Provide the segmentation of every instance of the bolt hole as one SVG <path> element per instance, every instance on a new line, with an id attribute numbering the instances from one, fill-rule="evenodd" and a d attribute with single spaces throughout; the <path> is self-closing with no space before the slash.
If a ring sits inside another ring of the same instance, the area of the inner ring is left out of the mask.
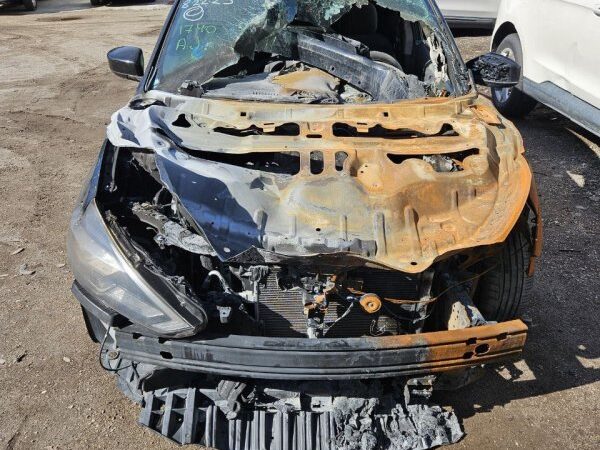
<path id="1" fill-rule="evenodd" d="M 169 340 L 165 338 L 160 338 L 159 336 L 158 341 L 158 343 L 161 344 L 163 344 L 167 342 Z"/>
<path id="2" fill-rule="evenodd" d="M 389 113 L 387 112 L 383 112 L 383 117 L 387 117 L 385 118 L 389 117 Z"/>
<path id="3" fill-rule="evenodd" d="M 322 231 L 321 230 L 321 228 L 316 228 L 315 230 L 318 232 Z"/>
<path id="4" fill-rule="evenodd" d="M 132 338 L 135 340 L 137 340 L 141 338 L 143 336 L 139 333 L 132 333 Z"/>
<path id="5" fill-rule="evenodd" d="M 463 359 L 471 359 L 474 355 L 474 353 L 472 352 L 467 352 L 463 355 Z"/>
<path id="6" fill-rule="evenodd" d="M 161 350 L 160 354 L 163 359 L 167 359 L 169 360 L 173 359 L 173 356 L 170 352 L 162 351 Z"/>
<path id="7" fill-rule="evenodd" d="M 410 264 L 413 266 L 419 265 L 418 264 L 418 263 L 414 261 L 413 260 Z"/>
<path id="8" fill-rule="evenodd" d="M 466 343 L 468 345 L 472 345 L 476 344 L 476 338 L 469 338 Z"/>
<path id="9" fill-rule="evenodd" d="M 247 113 L 245 112 L 240 112 L 240 116 L 242 117 L 246 117 L 247 115 Z"/>
<path id="10" fill-rule="evenodd" d="M 348 158 L 348 154 L 345 152 L 336 152 L 335 157 L 335 167 L 336 171 L 340 172 L 343 170 L 344 164 L 347 158 Z"/>
<path id="11" fill-rule="evenodd" d="M 489 352 L 490 348 L 489 344 L 479 344 L 475 349 L 475 353 L 478 355 L 483 355 Z"/>

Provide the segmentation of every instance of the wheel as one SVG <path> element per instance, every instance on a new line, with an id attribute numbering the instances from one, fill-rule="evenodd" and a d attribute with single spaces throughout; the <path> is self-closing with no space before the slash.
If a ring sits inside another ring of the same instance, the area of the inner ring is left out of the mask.
<path id="1" fill-rule="evenodd" d="M 504 321 L 516 318 L 520 307 L 530 300 L 533 278 L 527 275 L 531 251 L 531 245 L 529 233 L 525 221 L 521 220 L 515 227 L 496 255 L 479 264 L 477 271 L 484 274 L 478 281 L 473 300 L 487 321 Z"/>
<path id="2" fill-rule="evenodd" d="M 23 4 L 26 11 L 33 11 L 37 9 L 37 0 L 23 0 Z"/>
<path id="3" fill-rule="evenodd" d="M 533 110 L 538 102 L 527 95 L 523 91 L 523 76 L 517 86 L 510 88 L 492 88 L 492 101 L 501 114 L 512 117 L 523 117 Z M 523 54 L 520 40 L 518 34 L 514 33 L 507 36 L 501 41 L 497 48 L 496 52 L 513 60 L 520 64 L 522 68 L 523 62 Z"/>
<path id="4" fill-rule="evenodd" d="M 91 6 L 96 7 L 98 7 L 103 5 L 108 1 L 106 0 L 90 0 Z"/>

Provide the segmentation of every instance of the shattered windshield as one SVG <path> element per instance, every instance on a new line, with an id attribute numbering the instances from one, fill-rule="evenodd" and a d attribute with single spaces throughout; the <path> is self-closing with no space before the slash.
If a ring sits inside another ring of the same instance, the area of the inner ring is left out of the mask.
<path id="1" fill-rule="evenodd" d="M 401 99 L 463 95 L 466 91 L 466 69 L 455 52 L 452 40 L 440 24 L 439 13 L 429 0 L 185 0 L 179 2 L 159 56 L 150 88 L 191 96 L 277 102 L 338 103 L 390 102 Z"/>

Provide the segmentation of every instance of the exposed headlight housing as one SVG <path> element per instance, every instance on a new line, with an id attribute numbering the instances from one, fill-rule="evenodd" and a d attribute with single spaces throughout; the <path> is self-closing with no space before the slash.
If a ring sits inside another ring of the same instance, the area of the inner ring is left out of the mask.
<path id="1" fill-rule="evenodd" d="M 84 208 L 84 203 L 79 204 L 73 214 L 67 246 L 70 264 L 77 281 L 88 293 L 133 322 L 141 325 L 160 335 L 175 337 L 192 336 L 206 326 L 206 314 L 199 305 L 194 305 L 191 301 L 185 302 L 181 297 L 167 289 L 166 293 L 157 291 L 157 280 L 149 280 L 141 274 L 128 259 L 111 234 L 94 200 Z"/>

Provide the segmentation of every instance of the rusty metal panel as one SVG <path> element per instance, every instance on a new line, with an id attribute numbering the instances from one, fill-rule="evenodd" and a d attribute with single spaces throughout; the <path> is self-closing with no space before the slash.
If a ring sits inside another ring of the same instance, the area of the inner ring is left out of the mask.
<path id="1" fill-rule="evenodd" d="M 402 101 L 390 104 L 340 105 L 303 105 L 229 101 L 174 97 L 170 107 L 149 107 L 143 110 L 124 109 L 117 113 L 108 129 L 108 137 L 114 145 L 154 149 L 162 180 L 169 190 L 179 192 L 181 203 L 197 221 L 221 259 L 225 261 L 253 248 L 258 249 L 265 261 L 277 263 L 288 257 L 345 254 L 349 253 L 370 264 L 418 274 L 444 256 L 466 249 L 503 242 L 520 216 L 530 192 L 532 173 L 523 155 L 523 145 L 513 124 L 497 115 L 487 100 L 471 95 L 457 99 L 443 98 Z M 300 171 L 292 175 L 272 173 L 210 161 L 210 153 L 234 155 L 252 153 L 293 151 L 300 155 Z M 265 133 L 241 137 L 219 132 L 223 128 L 241 130 L 253 127 L 271 131 L 290 122 L 297 125 L 298 133 L 294 136 Z M 448 172 L 438 171 L 426 159 L 445 154 L 457 160 L 461 170 Z M 322 171 L 314 174 L 310 164 L 312 152 L 322 153 Z M 335 136 L 336 123 L 356 130 L 351 137 Z M 338 151 L 348 155 L 341 168 L 335 164 Z M 390 136 L 368 134 L 373 129 L 389 130 Z M 175 124 L 182 115 L 190 126 L 180 127 Z M 194 151 L 203 151 L 202 157 L 194 157 Z M 166 136 L 155 132 L 159 128 L 166 132 Z M 136 136 L 135 142 L 126 139 L 130 135 Z"/>

